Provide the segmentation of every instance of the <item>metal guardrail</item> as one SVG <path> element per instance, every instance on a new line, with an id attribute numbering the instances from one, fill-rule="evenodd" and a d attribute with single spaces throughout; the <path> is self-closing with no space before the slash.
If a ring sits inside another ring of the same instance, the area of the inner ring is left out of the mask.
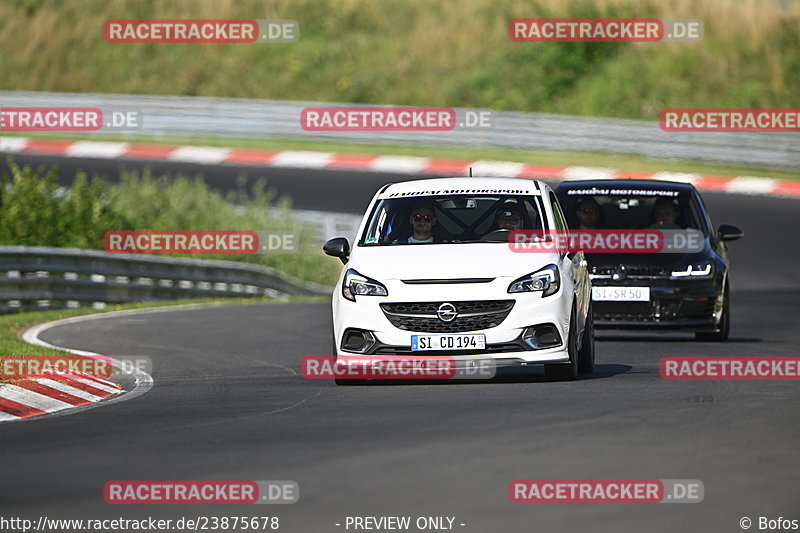
<path id="1" fill-rule="evenodd" d="M 112 304 L 184 298 L 219 297 L 263 297 L 284 298 L 291 295 L 308 296 L 329 295 L 331 289 L 318 284 L 295 280 L 273 269 L 258 265 L 228 261 L 188 259 L 116 254 L 90 250 L 28 246 L 0 246 L 0 312 L 49 308 L 77 308 L 88 303 L 97 308 Z"/>
<path id="2" fill-rule="evenodd" d="M 61 106 L 98 107 L 106 111 L 134 111 L 142 114 L 143 122 L 141 129 L 124 131 L 126 135 L 161 136 L 177 136 L 329 139 L 376 143 L 477 146 L 491 146 L 509 148 L 629 153 L 657 157 L 708 160 L 730 163 L 800 169 L 800 144 L 796 133 L 670 133 L 662 131 L 656 122 L 534 113 L 491 111 L 491 128 L 457 128 L 451 131 L 427 132 L 315 132 L 303 130 L 300 125 L 300 112 L 304 107 L 354 105 L 313 102 L 201 97 L 0 91 L 0 107 Z M 481 112 L 489 110 L 457 108 L 457 117 L 463 117 L 467 111 Z M 108 130 L 97 132 L 99 136 L 121 132 Z"/>
<path id="3" fill-rule="evenodd" d="M 358 230 L 363 215 L 324 211 L 304 210 L 292 210 L 292 215 L 302 223 L 311 225 L 316 228 L 316 240 L 320 245 L 330 239 L 336 237 L 346 237 L 351 243 L 356 240 Z"/>

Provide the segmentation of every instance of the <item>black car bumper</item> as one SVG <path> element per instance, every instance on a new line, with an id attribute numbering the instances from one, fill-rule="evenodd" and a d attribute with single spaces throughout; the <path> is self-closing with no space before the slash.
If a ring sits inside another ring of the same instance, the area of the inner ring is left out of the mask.
<path id="1" fill-rule="evenodd" d="M 717 311 L 721 308 L 722 280 L 716 277 L 710 280 L 674 281 L 667 283 L 660 281 L 629 280 L 625 283 L 616 283 L 605 280 L 593 280 L 593 286 L 650 286 L 650 301 L 643 302 L 629 301 L 592 301 L 595 328 L 609 329 L 656 329 L 700 331 L 716 331 L 719 324 L 719 315 Z"/>

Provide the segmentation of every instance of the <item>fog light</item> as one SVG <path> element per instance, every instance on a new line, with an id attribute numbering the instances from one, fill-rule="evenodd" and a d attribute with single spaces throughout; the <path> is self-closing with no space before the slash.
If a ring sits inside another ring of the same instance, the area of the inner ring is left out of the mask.
<path id="1" fill-rule="evenodd" d="M 529 345 L 533 349 L 543 349 L 561 345 L 561 338 L 557 329 L 553 324 L 541 324 L 543 325 L 531 326 L 525 329 L 520 338 Z"/>
<path id="2" fill-rule="evenodd" d="M 357 353 L 365 353 L 373 347 L 376 341 L 374 336 L 371 331 L 349 328 L 344 332 L 341 349 L 344 350 Z"/>

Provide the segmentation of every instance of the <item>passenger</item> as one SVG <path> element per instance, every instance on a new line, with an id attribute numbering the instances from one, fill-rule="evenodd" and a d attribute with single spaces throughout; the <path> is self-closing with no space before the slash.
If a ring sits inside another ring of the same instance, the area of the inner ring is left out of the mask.
<path id="1" fill-rule="evenodd" d="M 576 214 L 579 222 L 579 229 L 590 230 L 598 229 L 600 214 L 600 209 L 599 205 L 594 198 L 590 197 L 582 198 L 578 203 Z"/>
<path id="2" fill-rule="evenodd" d="M 670 198 L 662 197 L 655 201 L 655 204 L 653 210 L 653 217 L 654 223 L 648 229 L 682 229 L 677 223 L 678 211 Z"/>
<path id="3" fill-rule="evenodd" d="M 495 215 L 496 229 L 517 230 L 523 229 L 524 223 L 524 214 L 523 207 L 518 204 L 509 202 L 502 205 Z"/>

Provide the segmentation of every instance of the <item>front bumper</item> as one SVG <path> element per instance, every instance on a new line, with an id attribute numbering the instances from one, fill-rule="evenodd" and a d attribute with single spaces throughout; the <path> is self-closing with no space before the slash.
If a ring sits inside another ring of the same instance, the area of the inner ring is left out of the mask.
<path id="1" fill-rule="evenodd" d="M 564 287 L 556 294 L 543 298 L 540 293 L 507 294 L 507 287 L 513 279 L 499 278 L 491 282 L 458 287 L 435 285 L 418 286 L 408 285 L 392 286 L 403 282 L 398 281 L 387 283 L 389 297 L 357 296 L 356 302 L 345 299 L 338 290 L 334 293 L 333 302 L 334 330 L 338 358 L 343 364 L 350 358 L 363 360 L 365 356 L 374 357 L 417 357 L 445 355 L 465 364 L 471 361 L 490 361 L 497 366 L 506 365 L 554 363 L 569 363 L 569 355 L 566 346 L 572 300 L 564 297 Z M 513 307 L 499 324 L 483 329 L 445 333 L 485 334 L 487 348 L 480 350 L 411 351 L 411 335 L 434 335 L 439 333 L 398 328 L 389 319 L 380 305 L 414 302 L 458 302 L 466 300 L 474 302 L 504 300 L 513 300 Z M 557 332 L 558 344 L 551 347 L 535 349 L 521 339 L 523 331 L 530 327 L 549 324 Z M 352 329 L 369 332 L 374 341 L 365 352 L 355 351 L 344 348 L 345 332 Z"/>
<path id="2" fill-rule="evenodd" d="M 723 299 L 723 282 L 719 276 L 706 280 L 652 280 L 630 279 L 623 283 L 613 282 L 603 279 L 593 279 L 593 286 L 646 286 L 650 288 L 650 301 L 645 302 L 625 301 L 592 301 L 594 326 L 599 329 L 643 329 L 705 331 L 717 331 L 720 321 Z"/>

